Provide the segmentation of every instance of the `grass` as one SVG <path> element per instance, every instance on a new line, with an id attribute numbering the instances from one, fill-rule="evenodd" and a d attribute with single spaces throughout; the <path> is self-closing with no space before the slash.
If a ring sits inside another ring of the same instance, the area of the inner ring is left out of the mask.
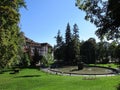
<path id="1" fill-rule="evenodd" d="M 9 74 L 9 72 L 5 72 L 4 74 L 0 74 L 0 90 L 116 90 L 116 87 L 120 81 L 120 76 L 103 77 L 98 77 L 92 80 L 90 79 L 83 79 L 87 77 L 75 76 L 63 76 L 55 75 L 51 75 L 47 73 L 45 73 L 36 69 L 23 69 L 17 74 Z"/>
<path id="2" fill-rule="evenodd" d="M 118 65 L 114 64 L 96 64 L 96 66 L 101 66 L 114 68 L 118 68 Z M 89 65 L 93 65 L 95 64 L 91 64 Z"/>

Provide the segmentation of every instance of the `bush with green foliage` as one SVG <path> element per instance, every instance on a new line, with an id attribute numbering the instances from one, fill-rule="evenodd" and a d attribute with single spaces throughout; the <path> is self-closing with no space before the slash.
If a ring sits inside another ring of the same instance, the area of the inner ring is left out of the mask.
<path id="1" fill-rule="evenodd" d="M 30 61 L 29 54 L 28 53 L 24 53 L 23 56 L 22 61 L 21 59 L 20 66 L 22 67 L 26 67 L 30 66 Z"/>
<path id="2" fill-rule="evenodd" d="M 47 55 L 42 56 L 41 62 L 42 66 L 48 67 L 49 66 L 53 63 L 54 60 L 52 54 L 50 53 L 45 54 Z"/>

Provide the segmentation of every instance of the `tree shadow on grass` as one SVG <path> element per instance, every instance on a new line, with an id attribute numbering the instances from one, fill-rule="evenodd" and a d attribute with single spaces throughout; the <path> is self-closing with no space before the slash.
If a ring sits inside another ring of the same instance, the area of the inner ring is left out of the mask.
<path id="1" fill-rule="evenodd" d="M 14 78 L 26 78 L 37 77 L 41 77 L 41 75 L 25 75 L 23 76 L 17 76 Z"/>

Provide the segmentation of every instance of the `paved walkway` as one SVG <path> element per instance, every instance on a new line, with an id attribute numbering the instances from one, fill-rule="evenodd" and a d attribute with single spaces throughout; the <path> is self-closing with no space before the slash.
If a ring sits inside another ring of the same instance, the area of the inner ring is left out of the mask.
<path id="1" fill-rule="evenodd" d="M 41 68 L 41 70 L 48 73 L 57 75 L 70 76 L 90 76 L 101 77 L 105 76 L 103 77 L 107 76 L 111 76 L 120 75 L 120 73 L 118 74 L 112 74 L 100 75 L 82 75 L 78 74 L 66 73 L 56 71 L 52 70 L 49 68 Z"/>

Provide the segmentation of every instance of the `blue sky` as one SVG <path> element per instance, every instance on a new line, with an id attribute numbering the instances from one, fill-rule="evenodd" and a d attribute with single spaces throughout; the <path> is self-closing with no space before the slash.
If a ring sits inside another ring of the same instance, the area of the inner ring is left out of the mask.
<path id="1" fill-rule="evenodd" d="M 42 42 L 47 42 L 53 46 L 56 42 L 54 38 L 57 34 L 58 30 L 60 30 L 64 38 L 64 35 L 68 21 L 71 27 L 71 31 L 73 29 L 73 25 L 76 23 L 78 25 L 79 29 L 80 40 L 86 40 L 92 37 L 96 38 L 98 40 L 94 33 L 95 33 L 96 27 L 88 21 L 85 21 L 84 18 L 85 14 L 84 12 L 79 10 L 75 5 L 75 0 L 26 0 L 27 8 L 27 9 L 22 8 L 20 11 L 21 15 L 21 19 L 20 23 L 21 31 L 23 31 L 27 37 L 28 37 L 37 42 L 44 43 Z"/>

